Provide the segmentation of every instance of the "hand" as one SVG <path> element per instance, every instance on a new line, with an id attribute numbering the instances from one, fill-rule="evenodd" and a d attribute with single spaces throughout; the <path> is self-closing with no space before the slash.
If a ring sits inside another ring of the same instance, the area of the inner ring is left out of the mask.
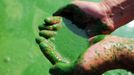
<path id="1" fill-rule="evenodd" d="M 134 68 L 134 62 L 133 64 L 134 60 L 134 39 L 132 38 L 123 38 L 115 36 L 107 35 L 109 36 L 104 37 L 101 41 L 95 44 L 90 47 L 89 48 L 81 57 L 82 58 L 78 58 L 81 59 L 77 61 L 76 73 L 82 70 L 83 71 L 85 72 L 83 73 L 77 73 L 80 75 L 100 75 L 105 72 L 109 70 L 118 68 L 123 69 L 125 69 L 133 72 Z M 94 40 L 93 38 L 92 41 Z M 78 68 L 80 69 L 77 69 Z"/>
<path id="2" fill-rule="evenodd" d="M 133 71 L 133 69 L 134 69 L 132 65 L 134 65 L 133 63 L 129 63 L 132 62 L 134 62 L 134 58 L 133 60 L 134 54 L 134 49 L 133 45 L 134 43 L 134 39 L 128 39 L 112 36 L 108 36 L 106 37 L 102 36 L 97 36 L 89 40 L 97 44 L 92 45 L 76 62 L 71 63 L 66 60 L 57 52 L 55 48 L 55 44 L 53 43 L 54 39 L 53 39 L 56 34 L 56 31 L 61 28 L 57 28 L 60 23 L 56 18 L 58 17 L 50 17 L 52 18 L 47 18 L 44 25 L 39 27 L 40 31 L 39 32 L 40 35 L 36 40 L 39 45 L 39 46 L 44 54 L 50 61 L 54 66 L 50 69 L 50 73 L 53 75 L 58 75 L 56 74 L 65 75 L 95 75 L 93 74 L 99 75 L 108 70 L 112 68 L 122 68 L 127 69 Z M 94 39 L 98 39 L 99 38 L 97 37 L 104 37 L 99 39 L 100 40 L 94 41 Z M 106 65 L 107 66 L 102 66 L 102 65 Z M 127 57 L 127 62 L 126 60 Z"/>
<path id="3" fill-rule="evenodd" d="M 106 24 L 101 21 L 104 16 L 104 14 L 99 4 L 94 2 L 80 1 L 74 1 L 73 3 L 66 6 L 60 9 L 56 12 L 53 14 L 56 15 L 61 16 L 66 18 L 72 21 L 72 23 L 73 23 L 80 28 L 86 31 L 87 35 L 90 37 L 100 34 L 107 34 L 111 33 L 111 29 L 109 28 L 112 28 L 106 25 Z"/>
<path id="4" fill-rule="evenodd" d="M 62 19 L 60 18 L 62 17 L 56 16 L 52 17 L 49 17 L 44 20 L 45 22 L 46 23 L 40 26 L 39 27 L 39 37 L 36 38 L 36 40 L 40 48 L 43 53 L 53 65 L 60 62 L 64 63 L 68 63 L 68 61 L 63 58 L 56 50 L 54 40 L 56 39 L 54 38 L 56 35 L 58 30 L 62 27 L 61 22 Z"/>
<path id="5" fill-rule="evenodd" d="M 131 21 L 134 19 L 134 14 L 133 16 L 134 10 L 134 1 L 132 0 L 102 0 L 102 1 L 98 3 L 86 1 L 75 1 L 68 5 L 62 8 L 55 13 L 53 14 L 56 15 L 62 16 L 72 21 L 72 23 L 76 24 L 78 27 L 85 30 L 89 36 L 90 37 L 95 36 L 99 34 L 108 34 L 115 30 L 121 26 L 122 26 Z"/>
<path id="6" fill-rule="evenodd" d="M 109 35 L 104 38 L 99 42 L 95 44 L 90 47 L 89 48 L 82 56 L 80 56 L 76 62 L 68 64 L 64 64 L 60 63 L 55 65 L 54 67 L 50 69 L 50 73 L 53 75 L 100 75 L 108 70 L 114 69 L 116 68 L 120 68 L 129 70 L 133 72 L 134 66 L 133 67 L 134 63 L 134 45 L 134 39 L 127 38 L 123 38 L 115 36 L 111 36 Z"/>

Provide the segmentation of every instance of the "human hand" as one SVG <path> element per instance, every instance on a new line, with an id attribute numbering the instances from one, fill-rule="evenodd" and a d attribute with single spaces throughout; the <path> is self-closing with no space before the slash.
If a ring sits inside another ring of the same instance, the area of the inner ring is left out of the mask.
<path id="1" fill-rule="evenodd" d="M 72 21 L 72 23 L 73 23 L 78 27 L 81 29 L 85 30 L 88 36 L 90 37 L 101 34 L 107 34 L 111 33 L 111 31 L 110 27 L 106 25 L 106 24 L 101 21 L 101 20 L 104 16 L 104 14 L 102 10 L 101 8 L 100 10 L 100 5 L 98 3 L 85 1 L 75 1 L 70 4 L 60 9 L 56 12 L 55 11 L 54 15 L 58 15 L 66 18 Z"/>
<path id="2" fill-rule="evenodd" d="M 99 42 L 95 44 L 90 47 L 89 48 L 83 55 L 78 58 L 78 60 L 71 64 L 58 64 L 54 66 L 54 67 L 50 69 L 50 73 L 53 75 L 100 75 L 105 72 L 109 70 L 118 68 L 125 69 L 129 70 L 133 72 L 134 68 L 134 58 L 133 60 L 134 56 L 134 39 L 127 38 L 123 38 L 115 36 L 111 36 L 109 35 L 104 38 L 104 39 Z"/>
<path id="3" fill-rule="evenodd" d="M 131 21 L 134 19 L 134 14 L 133 16 L 134 10 L 133 5 L 134 7 L 133 0 L 103 0 L 100 2 L 99 3 L 86 1 L 82 1 L 78 0 L 79 1 L 75 1 L 68 5 L 62 8 L 55 13 L 53 14 L 55 15 L 59 15 L 64 17 L 72 21 L 72 23 L 76 24 L 78 27 L 85 30 L 89 36 L 90 37 L 95 36 L 99 34 L 108 34 L 115 30 L 121 26 L 122 26 Z"/>
<path id="4" fill-rule="evenodd" d="M 124 38 L 116 36 L 115 36 L 110 35 L 106 36 L 99 42 L 93 45 L 86 51 L 85 52 L 81 57 L 79 61 L 76 62 L 78 62 L 77 64 L 76 72 L 79 72 L 81 70 L 85 72 L 82 74 L 78 73 L 81 75 L 100 75 L 105 72 L 109 70 L 120 68 L 120 69 L 124 69 L 134 72 L 133 69 L 134 71 L 134 65 L 133 67 L 134 63 L 133 64 L 134 60 L 134 39 L 132 38 Z M 77 70 L 77 68 L 78 68 L 80 69 Z M 92 41 L 94 40 L 93 38 Z"/>
<path id="5" fill-rule="evenodd" d="M 56 50 L 55 43 L 54 44 L 56 33 L 57 35 L 57 31 L 61 28 L 62 28 L 61 21 L 62 21 L 61 17 L 57 16 L 52 16 L 54 17 L 49 17 L 44 20 L 45 23 L 44 24 L 39 26 L 39 37 L 36 38 L 36 42 L 37 42 L 42 52 L 48 59 L 53 65 L 60 62 L 64 63 L 68 63 L 68 61 L 63 58 Z"/>
<path id="6" fill-rule="evenodd" d="M 133 70 L 133 66 L 131 65 L 134 65 L 133 63 L 131 63 L 128 65 L 123 64 L 119 65 L 121 64 L 119 63 L 126 63 L 133 62 L 134 60 L 130 58 L 132 58 L 134 57 L 133 50 L 134 47 L 133 46 L 134 43 L 133 40 L 129 39 L 124 39 L 117 37 L 105 37 L 101 39 L 105 39 L 103 41 L 99 40 L 100 42 L 96 43 L 96 42 L 96 41 L 94 42 L 94 38 L 90 40 L 92 41 L 97 44 L 92 45 L 76 62 L 71 63 L 66 60 L 56 51 L 55 46 L 52 38 L 57 34 L 55 34 L 58 29 L 56 28 L 58 24 L 60 23 L 55 20 L 55 22 L 53 17 L 52 20 L 45 20 L 45 27 L 44 25 L 39 27 L 40 30 L 39 35 L 40 33 L 40 37 L 36 40 L 45 56 L 47 57 L 54 66 L 50 69 L 50 73 L 53 75 L 58 75 L 56 74 L 65 75 L 83 75 L 88 74 L 95 75 L 93 74 L 99 75 L 103 72 L 109 69 L 114 68 L 120 68 L 120 67 L 125 69 L 132 70 Z M 122 52 L 124 57 L 122 58 L 120 57 L 120 53 Z M 114 61 L 115 55 L 117 60 L 115 60 Z M 114 52 L 113 49 L 114 45 L 115 47 Z M 97 55 L 102 55 L 99 57 L 97 57 Z M 102 66 L 100 65 L 105 65 L 108 67 Z M 125 61 L 126 57 L 128 61 Z M 108 66 L 109 64 L 114 66 Z M 122 49 L 122 48 L 126 48 L 127 49 Z M 90 57 L 91 57 L 91 59 L 87 58 Z M 102 59 L 106 59 L 107 60 L 102 60 Z M 56 24 L 56 26 L 52 26 Z M 105 46 L 105 48 L 102 47 Z M 126 54 L 129 53 L 129 55 Z M 44 30 L 46 31 L 41 31 Z M 110 43 L 112 42 L 113 44 Z M 113 54 L 116 53 L 118 54 Z M 124 40 L 126 41 L 123 41 Z M 104 46 L 101 46 L 102 45 Z"/>

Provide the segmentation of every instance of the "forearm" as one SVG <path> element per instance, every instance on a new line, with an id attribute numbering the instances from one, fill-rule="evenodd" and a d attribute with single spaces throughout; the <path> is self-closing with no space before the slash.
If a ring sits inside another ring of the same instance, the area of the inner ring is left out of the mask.
<path id="1" fill-rule="evenodd" d="M 115 30 L 116 29 L 121 26 L 133 20 L 134 18 L 134 1 L 132 0 L 104 0 L 100 3 L 100 7 L 101 6 L 104 13 L 105 13 L 104 16 L 106 16 L 102 18 L 102 21 L 107 24 L 107 25 L 111 27 L 111 29 Z"/>
<path id="2" fill-rule="evenodd" d="M 106 71 L 112 69 L 121 68 L 126 69 L 132 71 L 134 71 L 134 65 L 133 67 L 134 63 L 133 64 L 134 60 L 134 39 L 123 39 L 118 37 L 108 36 L 108 38 L 107 38 L 102 41 L 98 43 L 93 46 L 90 47 L 79 60 L 77 63 L 77 66 L 76 73 L 78 72 L 82 73 L 78 75 L 100 75 Z"/>

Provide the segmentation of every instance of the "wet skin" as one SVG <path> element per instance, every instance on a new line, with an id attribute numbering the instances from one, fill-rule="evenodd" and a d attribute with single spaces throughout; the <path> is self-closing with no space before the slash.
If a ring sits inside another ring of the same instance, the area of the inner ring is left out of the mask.
<path id="1" fill-rule="evenodd" d="M 47 21 L 46 19 L 45 22 L 48 22 L 43 25 L 44 26 L 39 27 L 40 31 L 39 34 L 43 31 L 47 31 L 41 35 L 37 38 L 36 39 L 37 43 L 38 43 L 40 48 L 43 53 L 54 66 L 50 69 L 50 73 L 53 75 L 99 75 L 103 73 L 108 70 L 112 69 L 121 68 L 126 69 L 132 71 L 134 70 L 134 66 L 132 66 L 134 61 L 133 56 L 134 58 L 134 39 L 123 38 L 115 36 L 109 36 L 111 35 L 106 36 L 104 35 L 100 35 L 90 38 L 90 42 L 92 42 L 92 46 L 85 52 L 81 55 L 80 56 L 77 60 L 78 61 L 72 62 L 67 60 L 59 54 L 56 50 L 55 44 L 53 42 L 56 35 L 55 33 L 61 28 L 55 29 L 55 27 L 62 27 L 60 23 L 62 20 L 60 19 L 56 21 L 60 21 L 58 22 L 53 22 L 54 19 L 50 19 Z M 49 29 L 47 28 L 48 26 L 52 28 Z M 55 18 L 58 16 L 54 17 Z M 57 26 L 54 26 L 55 25 Z"/>

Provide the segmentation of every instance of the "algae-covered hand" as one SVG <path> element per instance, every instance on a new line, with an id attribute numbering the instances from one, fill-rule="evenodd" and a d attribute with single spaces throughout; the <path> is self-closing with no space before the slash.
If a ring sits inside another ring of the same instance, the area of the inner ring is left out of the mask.
<path id="1" fill-rule="evenodd" d="M 39 26 L 39 37 L 36 38 L 36 42 L 37 42 L 41 50 L 45 57 L 47 57 L 47 58 L 53 65 L 52 69 L 51 67 L 50 69 L 50 73 L 53 75 L 72 75 L 69 73 L 72 73 L 74 65 L 59 54 L 56 50 L 55 43 L 54 44 L 56 33 L 57 35 L 57 31 L 61 29 L 59 28 L 62 28 L 61 21 L 62 23 L 62 18 L 58 16 L 51 16 L 53 17 L 49 17 L 44 20 L 45 23 L 44 24 Z"/>
<path id="2" fill-rule="evenodd" d="M 49 17 L 44 20 L 45 23 L 44 24 L 39 26 L 39 37 L 36 38 L 36 42 L 37 42 L 41 50 L 45 57 L 47 57 L 47 59 L 54 65 L 52 66 L 54 67 L 50 68 L 50 73 L 53 75 L 72 75 L 69 73 L 73 73 L 71 72 L 74 65 L 72 64 L 67 60 L 60 55 L 56 50 L 55 43 L 54 44 L 56 34 L 59 29 L 62 28 L 61 22 L 62 20 L 62 18 L 58 16 L 51 16 L 53 17 Z"/>
<path id="3" fill-rule="evenodd" d="M 53 16 L 45 18 L 44 23 L 44 24 L 39 26 L 39 29 L 42 30 L 47 30 L 56 31 L 60 29 L 61 27 L 62 29 L 61 20 L 62 22 L 62 18 L 59 16 Z"/>
<path id="4" fill-rule="evenodd" d="M 59 62 L 67 63 L 69 61 L 67 61 L 61 57 L 61 55 L 56 51 L 55 42 L 54 44 L 55 37 L 57 33 L 58 30 L 62 27 L 61 22 L 62 18 L 61 20 L 61 17 L 57 16 L 51 16 L 53 17 L 49 17 L 44 20 L 45 23 L 44 24 L 39 26 L 39 37 L 36 38 L 36 40 L 40 48 L 43 53 L 48 59 L 52 64 L 55 64 Z"/>
<path id="5" fill-rule="evenodd" d="M 127 38 L 123 38 L 115 36 L 113 36 L 107 35 L 109 36 L 104 37 L 104 39 L 88 48 L 87 51 L 80 56 L 81 57 L 76 60 L 78 61 L 76 61 L 71 64 L 60 63 L 56 65 L 52 68 L 50 69 L 50 73 L 53 75 L 101 75 L 105 72 L 112 69 L 116 69 L 119 68 L 129 70 L 133 72 L 134 72 L 134 54 L 134 39 Z"/>
<path id="6" fill-rule="evenodd" d="M 107 36 L 101 41 L 95 44 L 90 47 L 89 48 L 79 59 L 77 62 L 78 71 L 77 69 L 76 72 L 78 72 L 82 70 L 83 72 L 84 70 L 84 72 L 80 74 L 79 72 L 78 75 L 100 75 L 105 72 L 112 69 L 118 69 L 116 68 L 123 69 L 124 69 L 134 72 L 134 39 L 132 38 L 123 38 L 115 36 L 107 35 L 109 36 Z"/>
<path id="7" fill-rule="evenodd" d="M 45 20 L 45 24 L 44 25 L 39 27 L 40 31 L 39 30 L 39 35 L 42 30 L 49 31 L 50 31 L 50 32 L 46 32 L 38 37 L 36 40 L 40 47 L 43 53 L 54 66 L 52 68 L 51 67 L 49 72 L 53 75 L 100 75 L 106 71 L 111 69 L 120 68 L 126 69 L 132 71 L 134 70 L 134 58 L 134 39 L 117 37 L 118 36 L 108 36 L 102 35 L 96 36 L 92 38 L 90 38 L 90 42 L 94 43 L 84 53 L 74 62 L 70 62 L 64 59 L 56 50 L 55 45 L 53 42 L 54 41 L 53 39 L 55 35 L 56 34 L 51 34 L 51 37 L 50 35 L 51 30 L 52 32 L 56 32 L 57 30 L 57 28 L 55 30 L 53 27 L 53 25 L 56 25 L 58 28 L 57 24 L 58 25 L 61 24 L 54 19 L 57 17 L 52 17 L 49 19 Z M 54 23 L 53 20 L 55 20 L 55 21 Z M 51 28 L 47 28 L 50 27 L 51 25 Z"/>

